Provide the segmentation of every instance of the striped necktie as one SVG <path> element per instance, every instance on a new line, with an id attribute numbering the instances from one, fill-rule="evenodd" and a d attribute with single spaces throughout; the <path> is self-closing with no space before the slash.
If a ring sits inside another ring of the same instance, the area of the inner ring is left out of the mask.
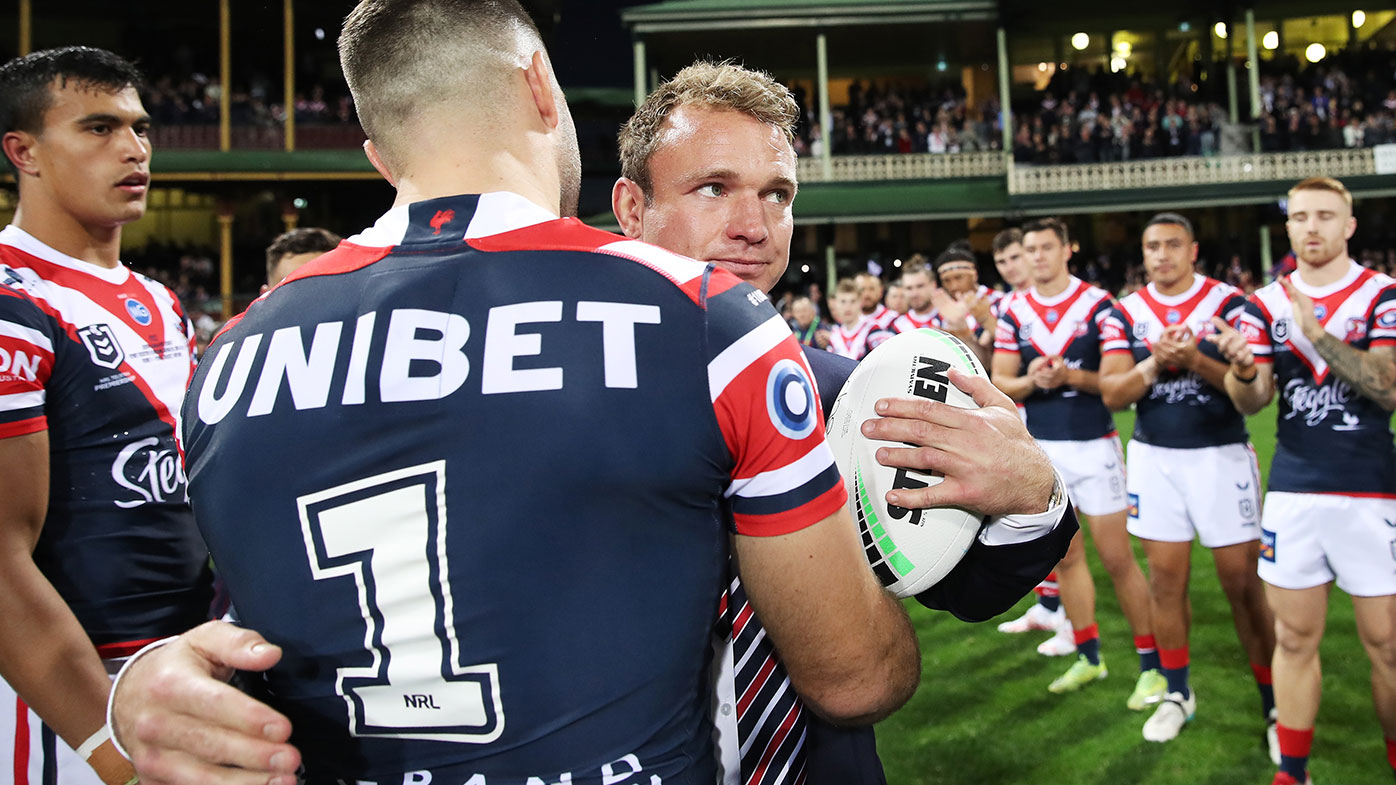
<path id="1" fill-rule="evenodd" d="M 723 598 L 721 611 L 722 625 L 733 645 L 734 683 L 737 705 L 737 737 L 740 748 L 740 770 L 743 785 L 803 785 L 806 777 L 805 743 L 807 726 L 803 707 L 763 627 L 755 617 L 739 578 L 733 576 L 728 592 Z"/>

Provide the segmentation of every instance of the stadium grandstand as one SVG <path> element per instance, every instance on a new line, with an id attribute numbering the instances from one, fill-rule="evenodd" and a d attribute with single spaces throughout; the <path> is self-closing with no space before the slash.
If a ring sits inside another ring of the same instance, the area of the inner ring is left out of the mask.
<path id="1" fill-rule="evenodd" d="M 769 72 L 796 95 L 799 186 L 790 266 L 771 295 L 787 311 L 799 295 L 812 295 L 821 320 L 832 321 L 820 294 L 863 272 L 892 283 L 915 255 L 932 260 L 954 242 L 966 241 L 985 285 L 1006 290 L 993 265 L 994 235 L 1039 217 L 1060 216 L 1071 229 L 1071 273 L 1120 297 L 1146 286 L 1140 238 L 1151 215 L 1170 210 L 1192 222 L 1199 245 L 1198 271 L 1251 293 L 1292 262 L 1285 228 L 1287 191 L 1305 177 L 1335 176 L 1352 192 L 1357 228 L 1347 247 L 1354 261 L 1396 276 L 1396 7 L 1313 0 L 1106 3 L 1088 0 L 524 0 L 553 53 L 578 127 L 584 173 L 579 218 L 614 232 L 609 197 L 618 172 L 616 131 L 654 86 L 698 58 L 733 61 Z M 154 149 L 148 213 L 121 236 L 125 263 L 176 290 L 205 339 L 257 297 L 265 278 L 265 247 L 284 230 L 313 225 L 349 238 L 391 204 L 393 191 L 371 166 L 334 46 L 349 0 L 64 0 L 0 0 L 0 60 L 51 47 L 81 44 L 111 49 L 142 68 Z M 892 785 L 996 783 L 1261 783 L 1273 771 L 1246 716 L 1231 719 L 1223 701 L 1254 702 L 1253 685 L 1214 668 L 1199 675 L 1210 725 L 1168 747 L 1140 744 L 1137 723 L 1120 721 L 1113 698 L 1083 697 L 1063 714 L 1046 690 L 1040 658 L 983 625 L 967 625 L 913 611 L 926 657 L 921 691 L 907 708 L 878 726 L 878 747 Z M 1350 785 L 1391 781 L 1372 725 L 1366 659 L 1353 631 L 1352 610 L 1336 602 L 1324 650 L 1325 694 L 1315 780 Z M 1194 587 L 1194 650 L 1245 669 L 1205 554 Z M 1127 642 L 1109 583 L 1101 580 L 1100 625 Z M 1273 449 L 1274 409 L 1250 419 L 1257 448 Z M 10 222 L 17 204 L 13 176 L 0 176 L 0 225 Z M 1132 412 L 1118 419 L 1122 435 L 1132 429 Z"/>

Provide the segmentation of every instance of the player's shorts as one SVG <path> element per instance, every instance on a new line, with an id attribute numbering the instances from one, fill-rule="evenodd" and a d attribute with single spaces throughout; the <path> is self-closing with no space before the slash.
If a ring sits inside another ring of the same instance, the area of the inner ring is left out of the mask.
<path id="1" fill-rule="evenodd" d="M 1206 548 L 1217 548 L 1260 539 L 1260 480 L 1256 456 L 1250 445 L 1243 443 L 1186 449 L 1162 447 L 1136 441 L 1129 443 L 1127 459 L 1129 504 L 1128 531 L 1136 537 L 1163 542 L 1191 542 L 1195 535 Z"/>
<path id="2" fill-rule="evenodd" d="M 0 773 L 0 781 L 9 782 L 8 777 L 14 776 L 13 785 L 104 785 L 95 771 L 21 700 L 7 682 L 0 678 Z M 120 665 L 120 661 L 107 661 L 109 673 L 113 676 Z"/>
<path id="3" fill-rule="evenodd" d="M 1354 596 L 1382 596 L 1396 594 L 1396 499 L 1285 492 L 1266 493 L 1262 518 L 1261 549 L 1258 574 L 1267 583 L 1285 589 L 1304 589 L 1322 585 L 1335 580 L 1340 589 Z"/>
<path id="4" fill-rule="evenodd" d="M 1125 510 L 1127 506 L 1126 499 L 1125 464 L 1122 447 L 1117 434 L 1113 433 L 1105 437 L 1082 441 L 1038 441 L 1062 477 L 1072 501 L 1081 513 L 1088 516 L 1105 515 Z"/>

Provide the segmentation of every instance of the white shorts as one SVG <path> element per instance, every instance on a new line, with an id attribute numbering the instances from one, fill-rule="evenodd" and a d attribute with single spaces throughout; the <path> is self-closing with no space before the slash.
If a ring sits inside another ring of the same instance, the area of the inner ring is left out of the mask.
<path id="1" fill-rule="evenodd" d="M 1195 535 L 1206 548 L 1218 548 L 1259 539 L 1260 481 L 1256 456 L 1250 444 L 1234 444 L 1186 449 L 1162 447 L 1132 440 L 1127 455 L 1129 506 L 1128 531 L 1136 537 L 1163 542 L 1191 542 Z"/>
<path id="2" fill-rule="evenodd" d="M 1118 434 L 1085 441 L 1038 441 L 1062 477 L 1072 501 L 1082 514 L 1089 516 L 1107 515 L 1126 509 L 1125 461 Z"/>
<path id="3" fill-rule="evenodd" d="M 0 679 L 0 781 L 8 782 L 8 777 L 15 776 L 14 785 L 103 785 L 102 781 L 91 767 L 29 708 L 20 699 L 8 683 Z"/>
<path id="4" fill-rule="evenodd" d="M 1335 580 L 1340 589 L 1354 596 L 1383 596 L 1396 594 L 1396 499 L 1359 497 L 1330 494 L 1271 492 L 1266 494 L 1262 518 L 1261 549 L 1258 574 L 1267 583 L 1285 589 L 1304 589 L 1322 585 Z"/>

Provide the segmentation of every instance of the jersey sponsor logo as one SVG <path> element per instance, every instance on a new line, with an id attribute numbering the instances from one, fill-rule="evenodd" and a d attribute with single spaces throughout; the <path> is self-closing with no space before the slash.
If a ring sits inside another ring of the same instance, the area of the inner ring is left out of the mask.
<path id="1" fill-rule="evenodd" d="M 142 303 L 138 300 L 129 298 L 125 300 L 125 308 L 129 316 L 138 324 L 142 326 L 149 326 L 152 321 L 152 316 L 150 310 Z"/>
<path id="2" fill-rule="evenodd" d="M 1085 321 L 1078 322 L 1074 332 L 1075 336 L 1080 337 L 1085 336 L 1089 331 L 1089 323 Z M 1115 335 L 1105 336 L 1108 338 L 1118 337 Z"/>
<path id="3" fill-rule="evenodd" d="M 114 333 L 109 325 L 98 323 L 79 328 L 78 333 L 80 339 L 88 351 L 93 364 L 110 369 L 117 369 L 124 360 L 124 353 Z"/>
<path id="4" fill-rule="evenodd" d="M 1180 311 L 1176 309 L 1170 309 L 1166 314 L 1165 318 L 1167 323 L 1171 325 L 1179 323 L 1182 319 L 1182 315 Z"/>
<path id="5" fill-rule="evenodd" d="M 773 365 L 767 378 L 767 411 L 772 423 L 780 434 L 794 440 L 803 439 L 813 431 L 817 421 L 815 400 L 812 386 L 798 363 L 789 359 L 783 359 Z"/>
<path id="6" fill-rule="evenodd" d="M 1384 328 L 1396 328 L 1396 307 L 1386 311 L 1377 317 L 1376 322 L 1377 325 Z"/>
<path id="7" fill-rule="evenodd" d="M 1044 319 L 1048 325 L 1053 325 L 1059 320 L 1059 313 L 1054 309 L 1050 309 L 1045 312 Z"/>
<path id="8" fill-rule="evenodd" d="M 1261 527 L 1260 559 L 1273 563 L 1276 563 L 1277 539 L 1275 533 Z"/>
<path id="9" fill-rule="evenodd" d="M 1273 323 L 1271 329 L 1273 339 L 1276 344 L 1280 344 L 1284 343 L 1288 340 L 1290 333 L 1290 320 L 1287 318 L 1281 318 Z"/>
<path id="10" fill-rule="evenodd" d="M 440 235 L 443 227 L 453 221 L 455 217 L 455 211 L 450 209 L 445 210 L 438 210 L 430 220 L 429 225 L 434 229 L 433 235 Z"/>
<path id="11" fill-rule="evenodd" d="M 1260 328 L 1256 325 L 1249 321 L 1241 321 L 1238 326 L 1238 330 L 1249 343 L 1253 343 L 1259 341 L 1261 334 Z"/>
<path id="12" fill-rule="evenodd" d="M 111 467 L 111 476 L 118 485 L 131 492 L 126 498 L 113 500 L 116 506 L 125 509 L 135 508 L 146 504 L 170 502 L 179 503 L 187 502 L 186 481 L 181 460 L 173 447 L 163 448 L 160 439 L 153 436 L 127 444 L 119 451 Z"/>
<path id="13" fill-rule="evenodd" d="M 1298 378 L 1289 380 L 1283 393 L 1291 411 L 1285 414 L 1285 419 L 1303 418 L 1306 425 L 1312 428 L 1323 423 L 1331 413 L 1338 412 L 1343 414 L 1344 425 L 1334 425 L 1334 430 L 1356 430 L 1358 418 L 1346 411 L 1346 404 L 1352 400 L 1352 392 L 1350 386 L 1339 378 L 1334 384 L 1315 387 Z"/>
<path id="14" fill-rule="evenodd" d="M 15 350 L 11 353 L 0 347 L 0 381 L 11 380 L 37 382 L 37 373 L 41 360 L 39 356 Z"/>
<path id="15" fill-rule="evenodd" d="M 1212 396 L 1204 391 L 1201 379 L 1194 373 L 1190 373 L 1171 379 L 1156 382 L 1152 387 L 1150 393 L 1150 400 L 1161 399 L 1166 404 L 1176 404 L 1191 400 L 1200 405 L 1209 402 Z"/>

